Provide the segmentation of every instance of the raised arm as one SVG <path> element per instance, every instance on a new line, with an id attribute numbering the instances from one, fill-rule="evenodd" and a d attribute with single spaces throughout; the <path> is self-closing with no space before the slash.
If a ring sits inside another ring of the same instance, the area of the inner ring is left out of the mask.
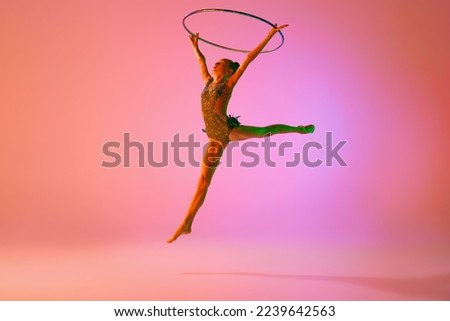
<path id="1" fill-rule="evenodd" d="M 229 80 L 228 80 L 232 86 L 234 86 L 240 78 L 245 71 L 249 65 L 263 50 L 267 44 L 278 31 L 289 26 L 286 24 L 278 27 L 277 25 L 270 30 L 268 34 L 259 45 L 250 52 L 240 66 L 232 76 L 230 76 Z"/>
<path id="2" fill-rule="evenodd" d="M 208 71 L 206 63 L 206 59 L 205 57 L 200 50 L 198 46 L 198 39 L 199 33 L 194 34 L 196 35 L 191 35 L 189 36 L 191 43 L 192 47 L 200 65 L 202 78 L 205 83 L 210 79 L 212 78 Z"/>

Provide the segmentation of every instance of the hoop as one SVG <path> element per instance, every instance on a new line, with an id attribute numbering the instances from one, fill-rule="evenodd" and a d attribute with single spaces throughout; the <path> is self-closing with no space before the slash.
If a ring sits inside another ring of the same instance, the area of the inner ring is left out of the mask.
<path id="1" fill-rule="evenodd" d="M 264 22 L 272 27 L 276 27 L 276 25 L 258 16 L 244 12 L 229 9 L 209 8 L 201 9 L 192 12 L 188 14 L 184 17 L 182 22 L 185 29 L 189 34 L 194 36 L 195 34 L 189 30 L 186 24 L 186 19 L 193 15 L 201 13 L 210 12 L 224 12 L 246 16 Z M 224 46 L 202 38 L 198 36 L 198 39 L 208 44 L 224 49 L 233 51 L 247 53 L 251 50 L 245 50 L 228 47 Z M 284 36 L 280 29 L 276 32 L 280 35 L 281 42 L 276 48 L 262 51 L 261 53 L 267 53 L 272 52 L 280 48 L 284 43 Z"/>

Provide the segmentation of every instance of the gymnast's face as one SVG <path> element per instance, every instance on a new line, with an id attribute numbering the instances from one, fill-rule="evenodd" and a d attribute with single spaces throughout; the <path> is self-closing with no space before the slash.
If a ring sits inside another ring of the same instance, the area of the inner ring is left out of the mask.
<path id="1" fill-rule="evenodd" d="M 216 62 L 213 68 L 213 74 L 216 76 L 221 76 L 230 75 L 234 72 L 233 71 L 230 67 L 230 66 L 229 62 L 225 59 L 221 59 L 220 61 Z"/>

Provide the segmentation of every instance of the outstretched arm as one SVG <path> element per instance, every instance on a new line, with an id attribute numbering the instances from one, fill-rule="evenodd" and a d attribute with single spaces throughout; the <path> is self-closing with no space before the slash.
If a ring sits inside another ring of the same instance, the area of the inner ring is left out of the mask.
<path id="1" fill-rule="evenodd" d="M 229 81 L 233 87 L 245 71 L 249 65 L 262 51 L 267 44 L 278 31 L 289 26 L 286 24 L 278 27 L 277 25 L 270 30 L 268 34 L 260 44 L 248 54 L 246 58 L 242 63 L 240 66 L 233 75 L 229 78 Z"/>
<path id="2" fill-rule="evenodd" d="M 196 35 L 191 35 L 189 36 L 191 43 L 192 47 L 200 65 L 202 77 L 205 84 L 208 80 L 212 78 L 208 71 L 206 63 L 206 59 L 205 57 L 200 50 L 198 46 L 198 39 L 199 33 L 194 34 Z"/>

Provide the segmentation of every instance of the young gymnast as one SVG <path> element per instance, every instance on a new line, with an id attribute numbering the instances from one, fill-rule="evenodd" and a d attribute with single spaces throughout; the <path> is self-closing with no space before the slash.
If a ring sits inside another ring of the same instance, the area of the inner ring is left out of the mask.
<path id="1" fill-rule="evenodd" d="M 204 201 L 214 173 L 225 148 L 230 141 L 243 140 L 253 138 L 261 138 L 268 135 L 287 133 L 296 133 L 305 134 L 314 132 L 314 125 L 300 126 L 291 126 L 283 124 L 277 124 L 261 127 L 241 125 L 235 117 L 227 116 L 227 107 L 235 86 L 249 65 L 261 52 L 274 35 L 280 30 L 289 25 L 283 25 L 278 27 L 275 25 L 261 43 L 247 55 L 246 59 L 240 64 L 227 59 L 222 59 L 214 64 L 211 76 L 208 70 L 205 57 L 198 47 L 198 33 L 190 36 L 190 40 L 201 69 L 201 73 L 205 86 L 201 95 L 201 103 L 206 133 L 209 139 L 208 145 L 206 146 L 201 167 L 201 172 L 196 192 L 189 207 L 186 215 L 181 224 L 172 236 L 167 242 L 171 243 L 183 234 L 189 234 L 195 217 Z"/>

